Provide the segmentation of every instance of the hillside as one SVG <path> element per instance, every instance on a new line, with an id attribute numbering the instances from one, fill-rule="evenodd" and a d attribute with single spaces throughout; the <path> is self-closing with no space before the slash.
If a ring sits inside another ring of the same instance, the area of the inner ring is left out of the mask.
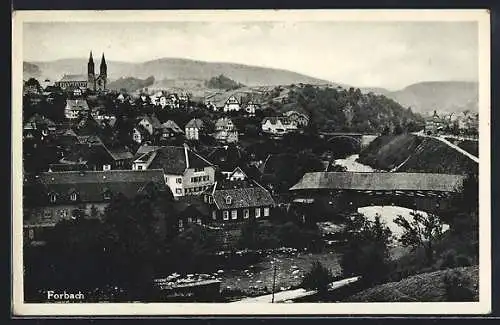
<path id="1" fill-rule="evenodd" d="M 267 104 L 276 111 L 281 112 L 296 110 L 312 117 L 312 122 L 322 130 L 329 132 L 349 131 L 371 133 L 380 133 L 387 127 L 392 128 L 399 126 L 405 129 L 418 131 L 423 123 L 422 117 L 404 108 L 396 102 L 382 95 L 364 94 L 358 89 L 351 88 L 347 89 L 318 87 L 308 85 L 302 86 L 294 86 L 278 87 L 267 93 L 271 99 L 267 100 Z"/>
<path id="2" fill-rule="evenodd" d="M 360 153 L 359 162 L 370 166 L 376 169 L 401 172 L 422 172 L 433 173 L 464 174 L 478 171 L 478 164 L 474 162 L 462 154 L 446 145 L 442 142 L 432 138 L 423 138 L 410 134 L 403 134 L 396 136 L 382 136 L 377 138 L 366 148 Z"/>
<path id="3" fill-rule="evenodd" d="M 143 79 L 153 75 L 156 80 L 172 79 L 195 80 L 207 80 L 222 74 L 235 81 L 249 86 L 272 85 L 284 85 L 296 83 L 312 83 L 310 84 L 328 83 L 329 82 L 290 71 L 231 63 L 209 62 L 175 58 L 165 58 L 161 59 L 138 63 L 112 61 L 112 60 L 107 61 L 108 69 L 108 76 L 112 81 L 122 77 L 133 77 Z M 40 76 L 52 80 L 57 80 L 64 74 L 86 74 L 87 64 L 87 59 L 64 59 L 46 62 L 29 62 L 31 67 L 36 66 L 40 69 Z M 29 72 L 25 64 L 24 76 Z M 99 66 L 99 61 L 95 61 L 96 65 Z"/>
<path id="4" fill-rule="evenodd" d="M 436 110 L 446 112 L 460 112 L 465 110 L 478 111 L 478 83 L 474 82 L 445 81 L 441 82 L 422 82 L 411 85 L 401 90 L 392 92 L 388 91 L 382 93 L 405 107 L 411 107 L 413 111 L 421 113 L 427 113 Z"/>
<path id="5" fill-rule="evenodd" d="M 420 274 L 409 277 L 398 282 L 385 283 L 363 291 L 348 298 L 346 302 L 432 302 L 450 301 L 447 298 L 443 278 L 449 270 L 441 270 L 433 272 Z M 473 300 L 478 302 L 479 296 L 479 269 L 478 266 L 464 267 L 452 269 L 470 282 L 468 287 L 473 293 Z"/>
<path id="6" fill-rule="evenodd" d="M 30 79 L 31 78 L 38 78 L 41 76 L 41 72 L 39 67 L 38 66 L 27 62 L 23 62 L 23 79 L 26 80 Z"/>
<path id="7" fill-rule="evenodd" d="M 134 92 L 135 90 L 150 86 L 155 82 L 154 77 L 150 76 L 144 80 L 132 77 L 120 78 L 116 80 L 109 83 L 108 86 L 109 89 L 120 91 L 124 89 L 129 93 Z"/>

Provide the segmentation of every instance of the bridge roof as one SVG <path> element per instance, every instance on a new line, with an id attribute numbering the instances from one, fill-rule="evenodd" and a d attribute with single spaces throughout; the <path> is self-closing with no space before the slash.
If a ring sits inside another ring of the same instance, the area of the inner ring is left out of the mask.
<path id="1" fill-rule="evenodd" d="M 297 190 L 315 190 L 320 189 L 343 190 L 357 190 L 390 191 L 394 190 L 407 191 L 430 191 L 453 192 L 458 192 L 465 176 L 461 175 L 422 173 L 361 172 L 312 172 L 305 174 L 299 182 L 289 189 L 292 191 Z"/>

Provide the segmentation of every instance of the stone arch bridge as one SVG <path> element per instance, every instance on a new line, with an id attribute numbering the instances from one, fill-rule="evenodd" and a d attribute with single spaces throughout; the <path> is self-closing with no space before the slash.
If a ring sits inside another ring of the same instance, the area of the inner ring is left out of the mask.
<path id="1" fill-rule="evenodd" d="M 379 136 L 375 134 L 369 134 L 346 132 L 321 132 L 320 136 L 325 139 L 332 144 L 344 143 L 348 143 L 354 147 L 357 152 L 361 151 L 363 149 L 369 145 L 372 141 Z"/>

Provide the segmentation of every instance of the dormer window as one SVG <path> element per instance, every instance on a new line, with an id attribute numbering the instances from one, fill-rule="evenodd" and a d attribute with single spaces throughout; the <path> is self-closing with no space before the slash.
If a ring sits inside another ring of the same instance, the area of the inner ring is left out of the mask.
<path id="1" fill-rule="evenodd" d="M 49 195 L 49 199 L 51 203 L 55 203 L 57 198 L 56 199 L 56 194 L 52 193 Z"/>
<path id="2" fill-rule="evenodd" d="M 232 197 L 228 195 L 229 196 L 226 196 L 225 200 L 227 205 L 232 204 Z"/>
<path id="3" fill-rule="evenodd" d="M 103 193 L 104 200 L 110 200 L 111 198 L 111 192 L 108 190 Z"/>
<path id="4" fill-rule="evenodd" d="M 70 200 L 72 201 L 76 201 L 77 199 L 77 194 L 78 193 L 74 192 L 70 195 Z"/>

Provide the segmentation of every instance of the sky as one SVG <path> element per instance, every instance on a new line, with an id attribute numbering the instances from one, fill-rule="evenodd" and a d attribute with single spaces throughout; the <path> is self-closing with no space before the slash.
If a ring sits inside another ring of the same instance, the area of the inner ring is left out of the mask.
<path id="1" fill-rule="evenodd" d="M 97 58 L 104 52 L 108 61 L 142 62 L 166 57 L 193 59 L 214 62 L 228 62 L 284 69 L 335 82 L 361 87 L 379 87 L 396 90 L 417 82 L 451 80 L 478 81 L 478 27 L 476 22 L 328 22 L 322 21 L 300 22 L 247 22 L 188 22 L 108 22 L 25 23 L 23 27 L 23 61 L 48 61 L 66 58 L 87 58 L 91 49 Z"/>

